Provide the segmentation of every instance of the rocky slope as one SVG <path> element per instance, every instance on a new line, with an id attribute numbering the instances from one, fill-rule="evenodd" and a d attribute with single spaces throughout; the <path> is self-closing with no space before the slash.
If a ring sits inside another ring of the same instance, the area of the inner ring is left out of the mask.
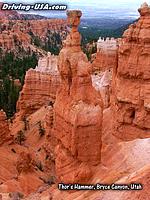
<path id="1" fill-rule="evenodd" d="M 61 191 L 57 189 L 57 184 L 47 189 L 40 194 L 39 193 L 33 194 L 28 196 L 27 200 L 46 199 L 51 198 L 54 200 L 60 200 L 58 199 L 67 200 L 90 200 L 109 200 L 116 199 L 121 200 L 134 199 L 149 200 L 149 175 L 150 167 L 149 163 L 150 161 L 149 157 L 150 149 L 150 139 L 136 139 L 132 141 L 127 142 L 121 141 L 112 135 L 113 117 L 111 109 L 107 109 L 103 114 L 102 133 L 102 139 L 101 160 L 101 164 L 94 168 L 95 173 L 89 180 L 90 184 L 102 183 L 107 184 L 111 184 L 113 183 L 118 184 L 122 184 L 139 183 L 143 184 L 143 190 L 138 191 L 134 190 L 128 191 L 115 191 L 110 190 L 110 191 L 106 190 L 106 191 L 101 190 L 93 191 Z"/>
<path id="2" fill-rule="evenodd" d="M 9 143 L 9 145 L 6 144 L 0 147 L 0 156 L 2 164 L 0 166 L 0 182 L 1 180 L 0 189 L 0 193 L 2 194 L 2 198 L 6 196 L 6 199 L 13 199 L 9 196 L 16 196 L 16 198 L 20 198 L 17 196 L 26 196 L 36 191 L 42 191 L 45 187 L 46 189 L 49 184 L 53 183 L 52 176 L 55 176 L 51 172 L 51 167 L 47 168 L 48 162 L 47 154 L 45 150 L 44 146 L 46 139 L 44 124 L 46 115 L 47 113 L 48 107 L 41 107 L 38 111 L 34 112 L 28 119 L 27 117 L 25 121 L 18 120 L 17 116 L 13 124 L 10 124 L 10 132 L 13 137 Z M 44 131 L 42 136 L 40 130 Z M 27 126 L 26 122 L 30 123 Z M 32 178 L 32 184 L 30 183 Z M 7 126 L 5 129 L 7 130 Z M 22 132 L 22 134 L 19 133 Z"/>
<path id="3" fill-rule="evenodd" d="M 46 50 L 51 47 L 51 49 L 54 48 L 54 42 L 55 44 L 55 48 L 57 47 L 59 50 L 61 47 L 61 40 L 65 39 L 65 38 L 67 34 L 66 24 L 65 20 L 53 19 L 30 20 L 15 20 L 1 19 L 0 22 L 1 22 L 0 29 L 0 47 L 4 52 L 12 50 L 17 53 L 19 50 L 19 48 L 22 48 L 26 50 L 35 51 L 34 49 L 34 45 L 36 46 L 38 51 L 38 47 L 41 47 Z"/>
<path id="4" fill-rule="evenodd" d="M 0 139 L 1 137 L 0 145 L 1 145 L 9 141 L 11 141 L 12 137 L 11 137 L 8 123 L 6 115 L 3 111 L 2 109 L 0 112 L 0 131 L 1 129 L 0 134 Z"/>

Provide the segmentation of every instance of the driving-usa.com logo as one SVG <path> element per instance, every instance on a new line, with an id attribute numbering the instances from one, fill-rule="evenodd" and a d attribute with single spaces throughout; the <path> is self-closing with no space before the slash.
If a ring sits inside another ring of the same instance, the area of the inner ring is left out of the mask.
<path id="1" fill-rule="evenodd" d="M 58 11 L 56 10 L 62 11 L 67 10 L 67 5 L 61 5 L 55 4 L 57 5 L 52 5 L 48 3 L 42 3 L 28 4 L 24 4 L 20 3 L 20 4 L 13 3 L 11 4 L 7 3 L 3 3 L 1 7 L 1 10 L 20 10 L 24 11 L 35 10 L 49 10 Z"/>

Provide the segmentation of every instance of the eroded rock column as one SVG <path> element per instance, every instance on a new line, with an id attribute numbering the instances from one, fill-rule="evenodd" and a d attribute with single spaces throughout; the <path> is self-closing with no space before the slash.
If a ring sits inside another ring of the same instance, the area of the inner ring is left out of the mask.
<path id="1" fill-rule="evenodd" d="M 118 65 L 114 71 L 113 86 L 114 102 L 113 107 L 114 113 L 115 125 L 114 123 L 115 130 L 114 134 L 118 137 L 124 140 L 128 140 L 137 138 L 141 138 L 150 137 L 150 8 L 145 2 L 139 10 L 140 15 L 140 19 L 134 24 L 130 25 L 129 29 L 124 32 L 123 39 L 119 42 Z"/>
<path id="2" fill-rule="evenodd" d="M 77 182 L 84 183 L 88 182 L 92 175 L 92 166 L 99 164 L 101 160 L 101 135 L 102 113 L 103 108 L 102 104 L 101 97 L 92 86 L 92 82 L 90 74 L 91 66 L 85 54 L 81 50 L 80 44 L 81 42 L 81 37 L 78 31 L 78 26 L 80 22 L 80 18 L 82 14 L 81 11 L 76 10 L 74 11 L 67 11 L 68 23 L 71 27 L 71 31 L 64 43 L 64 46 L 60 53 L 59 57 L 58 66 L 61 77 L 62 84 L 58 92 L 56 97 L 56 101 L 54 107 L 54 130 L 55 136 L 58 140 L 58 144 L 55 150 L 56 156 L 56 172 L 58 180 L 62 182 L 69 183 Z"/>

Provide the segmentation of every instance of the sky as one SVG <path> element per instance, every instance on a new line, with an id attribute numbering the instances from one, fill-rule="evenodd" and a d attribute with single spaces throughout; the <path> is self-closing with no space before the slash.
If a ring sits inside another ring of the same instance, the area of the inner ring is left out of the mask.
<path id="1" fill-rule="evenodd" d="M 144 0 L 25 0 L 27 1 L 21 0 L 4 0 L 4 2 L 13 3 L 28 3 L 32 4 L 36 2 L 44 3 L 57 4 L 62 4 L 60 3 L 67 5 L 69 9 L 81 9 L 84 17 L 100 17 L 104 16 L 108 17 L 129 18 L 137 18 L 139 15 L 137 11 L 141 4 L 145 2 Z M 65 14 L 61 11 L 62 12 L 57 11 L 53 12 L 52 11 L 42 12 L 36 11 L 35 14 L 50 15 L 54 16 L 54 17 L 58 15 L 63 15 Z M 147 2 L 150 6 L 150 0 L 149 0 Z"/>
<path id="2" fill-rule="evenodd" d="M 56 3 L 63 3 L 67 4 L 71 7 L 78 6 L 76 7 L 85 6 L 93 6 L 97 7 L 98 6 L 115 7 L 115 6 L 119 7 L 123 5 L 126 6 L 136 7 L 140 5 L 146 1 L 142 0 L 46 0 L 48 1 L 44 0 L 43 1 L 39 0 L 39 2 Z M 6 2 L 12 2 L 10 3 L 18 2 L 29 3 L 38 2 L 38 0 L 25 0 L 27 1 L 21 0 L 3 0 Z M 150 0 L 148 0 L 147 3 L 150 3 Z"/>

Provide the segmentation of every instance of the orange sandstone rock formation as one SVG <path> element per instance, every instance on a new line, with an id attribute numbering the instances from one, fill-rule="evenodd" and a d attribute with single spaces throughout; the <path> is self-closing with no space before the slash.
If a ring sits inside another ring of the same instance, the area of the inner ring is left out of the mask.
<path id="1" fill-rule="evenodd" d="M 49 166 L 49 172 L 47 169 L 44 162 L 47 161 L 45 152 L 43 148 L 45 141 L 45 131 L 43 136 L 40 135 L 40 129 L 39 122 L 41 122 L 41 126 L 44 131 L 44 121 L 47 110 L 48 109 L 44 106 L 37 111 L 29 116 L 26 120 L 28 121 L 29 127 L 25 130 L 23 121 L 19 121 L 17 117 L 13 122 L 13 126 L 10 127 L 11 134 L 12 134 L 16 137 L 21 129 L 25 137 L 25 142 L 20 145 L 17 143 L 12 142 L 8 144 L 0 145 L 0 158 L 1 162 L 0 167 L 0 193 L 21 192 L 25 196 L 37 191 L 40 187 L 45 185 L 49 181 L 52 169 L 53 166 Z"/>
<path id="2" fill-rule="evenodd" d="M 90 180 L 90 184 L 104 183 L 105 184 L 122 184 L 139 183 L 143 184 L 143 190 L 119 191 L 110 190 L 102 191 L 104 190 L 86 191 L 81 190 L 79 191 L 62 191 L 58 190 L 57 186 L 50 187 L 46 191 L 39 194 L 32 195 L 29 199 L 33 200 L 34 199 L 47 199 L 51 197 L 54 200 L 60 200 L 58 199 L 67 200 L 90 200 L 113 200 L 111 199 L 120 200 L 134 199 L 136 200 L 140 199 L 149 200 L 150 192 L 148 188 L 149 186 L 150 158 L 149 154 L 150 150 L 150 139 L 136 139 L 132 141 L 122 141 L 118 139 L 112 135 L 112 125 L 114 118 L 112 114 L 110 107 L 109 109 L 104 110 L 103 116 L 102 133 L 102 139 L 101 160 L 101 164 L 95 167 L 93 175 Z"/>
<path id="3" fill-rule="evenodd" d="M 58 142 L 55 153 L 56 153 L 56 172 L 58 180 L 64 182 L 68 183 L 79 182 L 86 183 L 91 178 L 92 174 L 92 166 L 100 163 L 101 159 L 101 135 L 102 113 L 102 104 L 101 97 L 92 86 L 92 82 L 90 74 L 91 66 L 85 54 L 81 50 L 80 44 L 81 40 L 81 37 L 78 31 L 78 26 L 80 22 L 80 18 L 82 14 L 81 11 L 76 10 L 76 11 L 67 11 L 68 19 L 68 23 L 72 29 L 65 42 L 64 41 L 64 46 L 60 53 L 59 58 L 58 66 L 61 78 L 62 83 L 60 88 L 57 94 L 56 100 L 54 108 L 54 125 L 55 137 L 57 138 Z"/>
<path id="4" fill-rule="evenodd" d="M 29 172 L 33 170 L 33 160 L 30 154 L 25 152 L 21 152 L 19 156 L 16 164 L 16 168 L 19 174 L 24 173 L 25 173 Z"/>
<path id="5" fill-rule="evenodd" d="M 114 97 L 113 101 L 114 117 L 116 119 L 115 124 L 115 135 L 120 138 L 127 140 L 136 138 L 150 137 L 150 69 L 149 71 L 150 63 L 150 7 L 145 3 L 139 10 L 141 16 L 137 23 L 130 26 L 128 30 L 124 32 L 123 38 L 119 44 L 118 60 L 118 64 L 114 70 L 113 91 Z"/>
<path id="6" fill-rule="evenodd" d="M 25 114 L 30 114 L 37 110 L 42 106 L 50 103 L 50 102 L 55 100 L 56 93 L 57 89 L 60 84 L 60 76 L 57 67 L 57 56 L 51 55 L 49 52 L 48 55 L 40 59 L 36 68 L 37 69 L 29 69 L 26 74 L 25 81 L 22 92 L 20 94 L 19 101 L 18 99 L 17 107 L 18 111 L 20 111 Z"/>
<path id="7" fill-rule="evenodd" d="M 62 37 L 64 36 L 65 38 L 66 34 L 66 21 L 62 19 L 48 19 L 46 20 L 30 20 L 26 23 L 24 23 L 22 30 L 22 31 L 27 33 L 30 29 L 35 35 L 42 37 L 41 38 L 46 36 L 47 32 L 47 30 L 58 31 L 56 32 L 61 32 Z M 18 29 L 20 28 L 18 25 Z"/>
<path id="8" fill-rule="evenodd" d="M 30 42 L 31 44 L 31 39 L 29 35 L 24 33 L 20 31 L 16 31 L 14 32 L 9 30 L 5 30 L 4 32 L 3 30 L 1 34 L 0 32 L 0 46 L 4 51 L 7 50 L 15 51 L 16 47 L 16 45 L 19 46 L 21 44 L 25 47 L 29 46 Z"/>
<path id="9" fill-rule="evenodd" d="M 0 35 L 0 47 L 5 51 L 9 50 L 13 50 L 14 53 L 16 49 L 19 46 L 23 47 L 26 51 L 29 48 L 34 51 L 34 45 L 31 44 L 31 40 L 33 40 L 33 36 L 38 38 L 39 40 L 40 38 L 40 44 L 44 45 L 48 42 L 48 38 L 47 35 L 50 34 L 59 35 L 62 40 L 65 39 L 67 34 L 66 21 L 62 19 L 50 19 L 44 20 L 46 19 L 40 20 L 14 20 L 0 19 L 1 26 Z M 3 11 L 4 13 L 7 11 Z"/>
<path id="10" fill-rule="evenodd" d="M 6 115 L 4 111 L 2 109 L 0 112 L 0 145 L 1 145 L 11 140 L 12 138 L 10 134 L 9 126 L 8 123 Z"/>

